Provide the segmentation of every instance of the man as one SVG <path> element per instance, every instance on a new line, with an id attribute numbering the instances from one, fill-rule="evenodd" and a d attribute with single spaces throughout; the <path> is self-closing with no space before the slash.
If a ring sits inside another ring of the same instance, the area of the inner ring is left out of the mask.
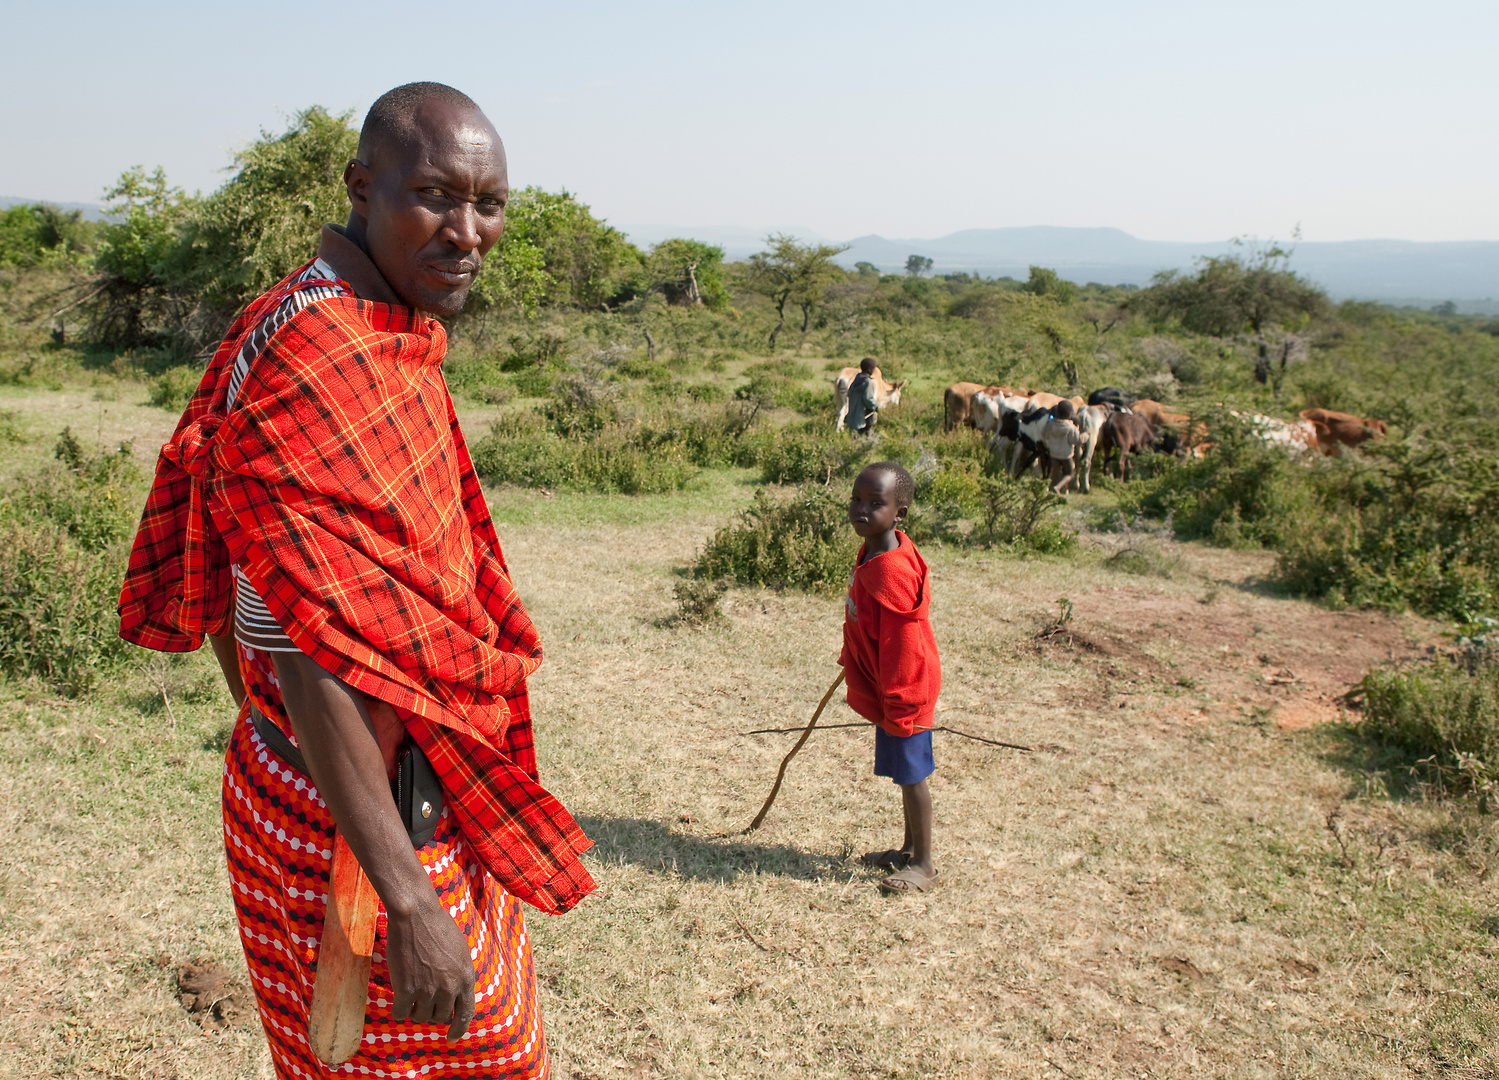
<path id="1" fill-rule="evenodd" d="M 878 417 L 878 400 L 873 378 L 877 365 L 873 358 L 867 357 L 860 361 L 859 372 L 850 385 L 848 395 L 848 410 L 845 423 L 849 430 L 863 434 L 871 434 Z"/>
<path id="2" fill-rule="evenodd" d="M 440 371 L 447 338 L 436 317 L 458 314 L 484 257 L 500 237 L 509 187 L 501 138 L 474 102 L 448 86 L 422 82 L 391 90 L 372 106 L 344 179 L 352 206 L 346 227 L 324 227 L 318 256 L 249 306 L 230 331 L 160 459 L 121 597 L 122 636 L 151 648 L 183 652 L 210 639 L 240 710 L 226 755 L 223 810 L 227 853 L 241 936 L 278 1077 L 331 1076 L 307 1037 L 335 850 L 352 852 L 379 901 L 364 1028 L 344 1075 L 545 1076 L 547 1064 L 528 940 L 517 897 L 551 913 L 568 910 L 594 887 L 578 856 L 591 845 L 568 813 L 537 782 L 525 679 L 542 660 L 538 637 L 516 595 Z"/>

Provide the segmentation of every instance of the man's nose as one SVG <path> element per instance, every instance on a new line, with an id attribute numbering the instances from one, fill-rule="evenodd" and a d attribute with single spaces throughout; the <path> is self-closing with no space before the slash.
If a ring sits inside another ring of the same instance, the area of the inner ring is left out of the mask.
<path id="1" fill-rule="evenodd" d="M 460 201 L 445 215 L 443 233 L 459 250 L 472 251 L 478 247 L 481 239 L 478 230 L 478 215 L 473 203 L 466 201 Z"/>

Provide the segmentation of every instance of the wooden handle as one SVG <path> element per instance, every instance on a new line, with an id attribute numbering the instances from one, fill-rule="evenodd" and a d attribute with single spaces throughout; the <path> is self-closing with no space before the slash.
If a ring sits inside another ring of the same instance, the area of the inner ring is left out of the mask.
<path id="1" fill-rule="evenodd" d="M 340 1065 L 357 1053 L 363 1036 L 379 897 L 341 833 L 335 833 L 330 885 L 308 1024 L 308 1038 L 315 1055 L 326 1065 Z"/>

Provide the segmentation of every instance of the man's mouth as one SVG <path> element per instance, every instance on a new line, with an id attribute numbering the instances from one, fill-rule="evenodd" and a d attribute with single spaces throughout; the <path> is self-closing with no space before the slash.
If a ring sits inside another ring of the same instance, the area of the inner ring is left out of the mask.
<path id="1" fill-rule="evenodd" d="M 428 268 L 440 281 L 452 286 L 460 286 L 471 282 L 478 269 L 476 264 L 460 262 L 449 264 L 437 264 L 429 263 Z"/>

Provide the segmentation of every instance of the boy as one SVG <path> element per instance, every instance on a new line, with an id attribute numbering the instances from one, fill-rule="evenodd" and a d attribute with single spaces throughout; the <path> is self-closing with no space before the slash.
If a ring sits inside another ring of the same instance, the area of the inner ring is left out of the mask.
<path id="1" fill-rule="evenodd" d="M 1059 495 L 1065 493 L 1074 476 L 1073 448 L 1086 444 L 1086 438 L 1073 421 L 1075 411 L 1072 401 L 1063 400 L 1053 408 L 1051 416 L 1043 428 L 1040 442 L 1050 458 L 1050 490 Z"/>
<path id="2" fill-rule="evenodd" d="M 878 417 L 879 406 L 873 376 L 878 366 L 873 358 L 867 357 L 860 361 L 859 372 L 850 385 L 848 395 L 848 410 L 845 422 L 847 429 L 860 434 L 871 434 Z"/>
<path id="3" fill-rule="evenodd" d="M 866 853 L 862 861 L 894 872 L 879 884 L 880 891 L 893 895 L 927 892 L 937 880 L 931 849 L 932 809 L 928 778 L 935 769 L 931 732 L 941 680 L 940 663 L 929 618 L 928 569 L 911 540 L 896 528 L 905 518 L 913 497 L 913 480 L 897 462 L 880 462 L 866 467 L 854 481 L 848 519 L 863 542 L 850 580 L 840 664 L 845 668 L 848 705 L 875 725 L 875 773 L 901 785 L 906 833 L 901 849 Z"/>

